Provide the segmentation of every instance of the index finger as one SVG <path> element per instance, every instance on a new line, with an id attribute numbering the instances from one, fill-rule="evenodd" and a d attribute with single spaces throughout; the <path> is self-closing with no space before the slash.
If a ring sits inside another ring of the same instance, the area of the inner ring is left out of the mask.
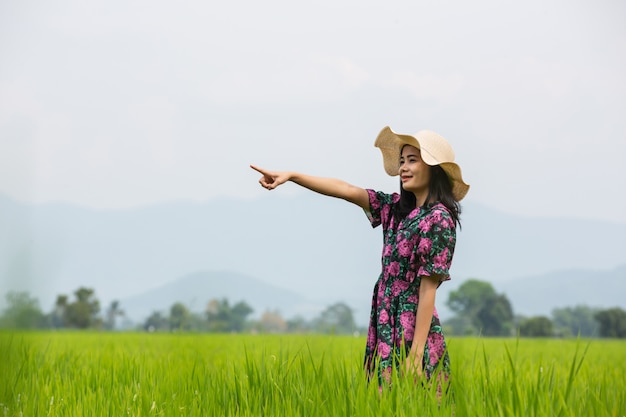
<path id="1" fill-rule="evenodd" d="M 252 165 L 250 165 L 251 168 L 264 175 L 265 176 L 269 176 L 267 172 L 264 170 L 256 166 Z"/>

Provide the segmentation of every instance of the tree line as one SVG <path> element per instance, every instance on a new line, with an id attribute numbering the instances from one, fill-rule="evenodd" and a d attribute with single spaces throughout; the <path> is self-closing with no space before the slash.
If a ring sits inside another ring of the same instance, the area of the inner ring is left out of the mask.
<path id="1" fill-rule="evenodd" d="M 358 331 L 352 310 L 346 303 L 338 302 L 327 307 L 316 317 L 310 320 L 297 316 L 291 319 L 284 319 L 278 310 L 265 310 L 258 319 L 249 319 L 254 310 L 244 300 L 231 305 L 227 299 L 211 299 L 202 313 L 192 312 L 185 304 L 178 302 L 172 304 L 166 312 L 154 311 L 143 322 L 125 329 L 153 332 L 202 332 L 225 333 L 253 332 L 268 333 L 307 332 L 338 334 L 352 334 Z M 100 302 L 97 298 L 93 289 L 81 287 L 74 292 L 72 299 L 66 295 L 58 295 L 54 306 L 50 312 L 45 313 L 40 309 L 38 300 L 26 292 L 12 291 L 6 294 L 6 307 L 0 317 L 0 328 L 25 329 L 69 329 L 84 330 L 88 329 L 109 330 L 119 329 L 118 320 L 126 318 L 120 302 L 115 299 L 102 313 Z"/>
<path id="2" fill-rule="evenodd" d="M 515 315 L 511 304 L 505 294 L 498 294 L 489 282 L 470 278 L 450 294 L 445 304 L 456 314 L 443 322 L 444 331 L 450 335 L 475 336 L 569 337 L 573 336 L 592 337 L 626 338 L 626 311 L 620 308 L 597 309 L 583 305 L 553 309 L 551 317 L 543 316 L 526 317 Z M 254 309 L 243 300 L 231 305 L 227 299 L 211 299 L 202 313 L 191 312 L 185 304 L 178 302 L 172 304 L 166 312 L 155 311 L 141 323 L 129 329 L 153 332 L 248 332 L 271 333 L 304 332 L 346 334 L 366 331 L 356 327 L 352 309 L 342 301 L 326 307 L 315 319 L 307 320 L 299 316 L 289 319 L 283 318 L 278 310 L 265 310 L 258 319 L 250 319 Z M 10 292 L 6 294 L 6 307 L 0 317 L 0 328 L 29 329 L 95 329 L 112 330 L 119 329 L 118 320 L 126 317 L 119 301 L 113 301 L 103 312 L 93 289 L 81 287 L 74 292 L 72 300 L 66 295 L 58 295 L 52 311 L 45 313 L 40 309 L 38 300 L 25 292 Z"/>
<path id="3" fill-rule="evenodd" d="M 626 311 L 618 307 L 603 309 L 594 308 L 583 305 L 553 309 L 551 317 L 543 316 L 526 317 L 514 314 L 512 306 L 505 294 L 498 294 L 489 282 L 473 279 L 465 281 L 457 290 L 450 292 L 446 305 L 457 314 L 444 323 L 444 328 L 449 334 L 464 335 L 543 337 L 569 337 L 573 336 L 590 337 L 626 338 Z"/>

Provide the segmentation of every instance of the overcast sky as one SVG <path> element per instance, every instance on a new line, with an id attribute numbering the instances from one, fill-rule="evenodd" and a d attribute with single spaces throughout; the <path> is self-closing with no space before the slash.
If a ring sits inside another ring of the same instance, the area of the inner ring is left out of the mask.
<path id="1" fill-rule="evenodd" d="M 510 213 L 588 218 L 626 223 L 626 1 L 427 1 L 250 1 L 100 1 L 5 1 L 0 4 L 0 193 L 25 202 L 61 201 L 99 208 L 125 208 L 174 200 L 203 200 L 225 196 L 250 200 L 265 191 L 257 185 L 258 175 L 247 167 L 251 162 L 270 169 L 289 169 L 342 178 L 356 184 L 393 192 L 399 183 L 384 174 L 380 152 L 372 146 L 377 133 L 386 125 L 403 134 L 431 128 L 446 137 L 454 147 L 466 181 L 472 186 L 467 199 Z M 283 193 L 300 193 L 295 185 L 283 187 Z"/>

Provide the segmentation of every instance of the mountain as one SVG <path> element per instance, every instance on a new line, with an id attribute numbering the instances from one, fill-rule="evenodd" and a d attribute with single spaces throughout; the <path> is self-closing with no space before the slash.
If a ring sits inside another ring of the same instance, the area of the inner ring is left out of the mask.
<path id="1" fill-rule="evenodd" d="M 216 299 L 227 299 L 232 306 L 240 301 L 244 301 L 254 309 L 252 316 L 259 317 L 266 310 L 279 310 L 280 314 L 286 318 L 290 318 L 299 315 L 309 320 L 319 313 L 325 306 L 314 302 L 299 294 L 275 286 L 245 275 L 229 271 L 200 271 L 185 276 L 161 286 L 137 295 L 121 299 L 120 304 L 123 308 L 127 317 L 135 321 L 142 321 L 154 311 L 166 312 L 169 307 L 177 302 L 182 302 L 192 311 L 200 313 L 204 311 L 209 300 Z"/>
<path id="2" fill-rule="evenodd" d="M 495 285 L 497 291 L 505 293 L 511 302 L 515 313 L 527 316 L 536 315 L 543 315 L 550 316 L 551 311 L 555 308 L 572 307 L 578 305 L 584 305 L 601 308 L 620 307 L 626 310 L 626 263 L 616 268 L 609 270 L 564 270 L 502 282 Z"/>
<path id="3" fill-rule="evenodd" d="M 316 306 L 343 300 L 356 308 L 358 317 L 366 317 L 373 286 L 380 269 L 381 231 L 371 228 L 362 210 L 345 202 L 308 193 L 293 195 L 273 193 L 254 200 L 216 199 L 200 203 L 176 202 L 126 210 L 96 210 L 59 203 L 25 204 L 0 196 L 0 296 L 9 290 L 26 290 L 38 298 L 43 309 L 49 312 L 58 294 L 70 294 L 80 286 L 93 287 L 103 306 L 115 299 L 126 300 L 169 284 L 198 271 L 230 271 L 302 296 Z M 496 286 L 526 277 L 539 277 L 552 271 L 579 270 L 609 271 L 626 263 L 626 224 L 563 218 L 536 218 L 515 216 L 490 209 L 470 201 L 463 205 L 462 223 L 451 274 L 453 279 L 442 286 L 438 304 L 441 310 L 446 293 L 468 278 L 487 280 Z M 562 293 L 551 290 L 557 305 L 569 302 Z M 547 283 L 537 280 L 537 291 L 548 288 Z M 576 287 L 582 295 L 589 292 L 589 287 Z M 198 299 L 199 304 L 209 301 Z"/>
<path id="4" fill-rule="evenodd" d="M 126 315 L 135 322 L 141 322 L 154 311 L 163 311 L 176 302 L 182 302 L 195 312 L 201 313 L 209 300 L 226 298 L 233 304 L 239 301 L 244 301 L 254 308 L 253 316 L 258 317 L 266 310 L 278 310 L 286 319 L 299 315 L 309 320 L 330 304 L 339 300 L 312 301 L 301 295 L 272 285 L 249 276 L 227 271 L 201 271 L 193 273 L 141 294 L 121 299 Z M 553 309 L 581 305 L 593 307 L 611 307 L 618 306 L 626 309 L 626 301 L 623 296 L 626 292 L 626 263 L 617 268 L 608 271 L 588 270 L 570 270 L 556 271 L 536 276 L 524 277 L 498 283 L 494 285 L 497 292 L 505 294 L 512 304 L 515 314 L 526 316 L 546 315 L 550 316 Z M 451 291 L 458 288 L 462 282 L 445 282 L 437 293 L 437 306 L 440 316 L 444 321 L 454 315 L 445 304 Z M 359 325 L 366 326 L 369 318 L 369 299 L 354 300 L 350 305 L 355 311 L 355 319 Z"/>

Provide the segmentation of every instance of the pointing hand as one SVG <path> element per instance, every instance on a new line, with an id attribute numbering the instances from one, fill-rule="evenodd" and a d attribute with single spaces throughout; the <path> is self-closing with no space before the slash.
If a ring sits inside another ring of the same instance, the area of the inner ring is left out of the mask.
<path id="1" fill-rule="evenodd" d="M 260 185 L 267 189 L 271 190 L 275 188 L 289 180 L 290 176 L 288 172 L 278 172 L 268 171 L 254 165 L 250 165 L 250 167 L 263 175 L 259 181 Z"/>

